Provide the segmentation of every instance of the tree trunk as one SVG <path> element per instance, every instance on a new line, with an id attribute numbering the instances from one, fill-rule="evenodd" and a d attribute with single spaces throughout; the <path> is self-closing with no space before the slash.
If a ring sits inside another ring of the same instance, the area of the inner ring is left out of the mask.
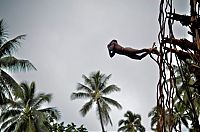
<path id="1" fill-rule="evenodd" d="M 106 132 L 104 128 L 102 116 L 101 111 L 100 102 L 99 104 L 99 99 L 97 99 L 97 103 L 99 115 L 101 125 L 102 131 L 102 132 Z"/>

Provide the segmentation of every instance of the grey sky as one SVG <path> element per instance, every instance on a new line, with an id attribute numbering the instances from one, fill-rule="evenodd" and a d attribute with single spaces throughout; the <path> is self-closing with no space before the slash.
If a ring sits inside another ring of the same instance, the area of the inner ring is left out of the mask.
<path id="1" fill-rule="evenodd" d="M 80 100 L 70 101 L 70 94 L 75 90 L 77 82 L 82 82 L 81 74 L 89 75 L 91 72 L 99 70 L 104 74 L 113 74 L 109 82 L 117 85 L 121 88 L 121 92 L 111 94 L 111 97 L 119 101 L 123 107 L 121 111 L 114 108 L 111 113 L 111 117 L 113 121 L 114 126 L 105 128 L 109 131 L 117 130 L 118 121 L 122 118 L 124 113 L 128 110 L 142 115 L 142 122 L 150 132 L 150 119 L 148 119 L 147 114 L 155 104 L 156 96 L 156 86 L 158 79 L 158 69 L 155 63 L 148 56 L 141 61 L 135 61 L 123 56 L 116 55 L 113 59 L 109 58 L 106 45 L 113 39 L 117 39 L 123 46 L 127 46 L 135 48 L 143 48 L 151 47 L 153 42 L 157 42 L 158 26 L 158 21 L 157 23 L 159 4 L 159 0 L 31 0 L 0 0 L 0 17 L 6 21 L 11 37 L 22 34 L 27 34 L 26 39 L 17 54 L 18 57 L 28 59 L 34 64 L 38 71 L 23 73 L 18 73 L 14 75 L 18 81 L 25 80 L 30 81 L 35 81 L 39 92 L 53 93 L 53 99 L 50 105 L 55 106 L 61 111 L 62 115 L 61 121 L 68 123 L 73 122 L 79 125 L 84 124 L 86 128 L 91 131 L 100 131 L 100 124 L 96 117 L 95 111 L 90 111 L 86 117 L 82 118 L 79 111 L 84 102 Z M 177 0 L 176 4 L 181 12 L 184 10 L 183 6 L 188 0 Z"/>

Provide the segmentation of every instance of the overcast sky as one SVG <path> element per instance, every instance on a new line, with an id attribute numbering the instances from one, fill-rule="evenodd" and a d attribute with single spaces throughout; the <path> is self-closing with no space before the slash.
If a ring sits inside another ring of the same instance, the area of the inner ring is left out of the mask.
<path id="1" fill-rule="evenodd" d="M 123 118 L 124 113 L 128 110 L 142 115 L 142 122 L 148 131 L 150 131 L 150 120 L 147 116 L 152 107 L 156 105 L 156 87 L 158 79 L 158 70 L 157 66 L 149 56 L 140 61 L 132 60 L 124 56 L 115 55 L 112 59 L 108 56 L 107 45 L 112 39 L 117 39 L 121 45 L 136 48 L 146 48 L 151 47 L 153 42 L 157 42 L 158 26 L 157 20 L 159 11 L 159 0 L 0 0 L 0 18 L 4 19 L 7 25 L 11 38 L 17 35 L 24 34 L 28 34 L 22 46 L 17 53 L 16 56 L 30 60 L 38 70 L 25 73 L 12 74 L 19 82 L 23 80 L 32 81 L 36 81 L 36 87 L 39 92 L 52 93 L 53 99 L 50 105 L 55 106 L 61 111 L 62 115 L 61 121 L 68 123 L 73 122 L 79 125 L 83 124 L 90 131 L 101 131 L 100 124 L 96 117 L 95 109 L 92 109 L 84 118 L 78 113 L 85 101 L 81 100 L 70 101 L 70 94 L 75 91 L 77 82 L 83 83 L 82 74 L 89 76 L 91 72 L 99 70 L 107 75 L 112 74 L 109 84 L 115 84 L 121 88 L 120 92 L 114 93 L 109 96 L 119 102 L 123 107 L 122 111 L 114 108 L 110 114 L 113 122 L 113 127 L 107 126 L 105 130 L 112 131 L 118 130 L 118 121 Z M 183 4 L 187 4 L 188 0 L 176 0 L 175 4 L 177 5 L 178 11 L 183 12 L 186 8 Z M 183 33 L 184 37 L 187 35 Z"/>

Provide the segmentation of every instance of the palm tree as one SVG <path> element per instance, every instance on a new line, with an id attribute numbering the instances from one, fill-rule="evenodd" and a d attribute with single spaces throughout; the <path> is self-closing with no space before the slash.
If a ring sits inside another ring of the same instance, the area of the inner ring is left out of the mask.
<path id="1" fill-rule="evenodd" d="M 36 68 L 27 60 L 18 59 L 11 55 L 19 48 L 21 43 L 20 40 L 24 39 L 25 37 L 25 35 L 20 35 L 12 39 L 8 39 L 8 34 L 6 30 L 4 21 L 1 18 L 0 23 L 0 105 L 4 104 L 6 98 L 11 98 L 11 91 L 13 95 L 14 94 L 18 94 L 17 92 L 19 88 L 19 86 L 16 82 L 5 70 L 8 70 L 13 72 L 18 71 L 36 70 Z"/>
<path id="2" fill-rule="evenodd" d="M 49 131 L 48 126 L 50 125 L 48 120 L 50 116 L 54 118 L 54 119 L 58 119 L 60 117 L 59 113 L 54 107 L 42 108 L 41 107 L 42 103 L 49 102 L 51 101 L 52 96 L 53 95 L 49 94 L 40 93 L 36 95 L 35 90 L 36 92 L 35 84 L 33 81 L 29 86 L 27 82 L 23 82 L 20 86 L 21 86 L 20 93 L 16 99 L 8 104 L 7 105 L 7 109 L 2 111 L 1 116 L 0 114 L 1 129 L 7 132 L 13 131 L 18 132 L 47 132 Z"/>
<path id="3" fill-rule="evenodd" d="M 125 119 L 121 119 L 118 124 L 119 126 L 119 127 L 118 131 L 121 132 L 119 131 L 126 132 L 138 132 L 136 131 L 144 132 L 145 130 L 144 126 L 142 125 L 141 124 L 141 116 L 138 114 L 134 114 L 130 111 L 127 111 L 124 115 L 125 118 L 128 118 L 124 120 Z"/>
<path id="4" fill-rule="evenodd" d="M 89 101 L 83 105 L 80 111 L 83 117 L 84 116 L 85 116 L 92 107 L 95 102 L 96 104 L 97 109 L 96 110 L 99 117 L 100 123 L 101 123 L 102 131 L 105 132 L 104 125 L 105 123 L 107 126 L 108 122 L 112 125 L 112 123 L 111 119 L 109 115 L 109 112 L 111 109 L 109 105 L 112 105 L 118 108 L 118 109 L 122 109 L 122 106 L 116 101 L 110 98 L 104 96 L 115 91 L 120 91 L 120 87 L 119 89 L 116 85 L 108 85 L 107 87 L 107 83 L 111 76 L 111 74 L 107 76 L 105 74 L 101 74 L 100 71 L 96 71 L 98 72 L 92 72 L 89 77 L 86 77 L 84 74 L 82 77 L 84 80 L 84 84 L 78 83 L 77 90 L 79 92 L 75 92 L 71 94 L 71 98 L 72 100 L 77 99 L 89 99 Z"/>

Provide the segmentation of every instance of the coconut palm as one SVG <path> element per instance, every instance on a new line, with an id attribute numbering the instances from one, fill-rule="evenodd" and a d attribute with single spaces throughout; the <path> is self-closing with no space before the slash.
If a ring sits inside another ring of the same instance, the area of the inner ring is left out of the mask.
<path id="1" fill-rule="evenodd" d="M 88 77 L 84 75 L 82 76 L 84 80 L 84 84 L 78 83 L 77 90 L 79 92 L 75 92 L 71 94 L 71 98 L 72 100 L 77 99 L 89 99 L 89 101 L 83 105 L 80 111 L 83 117 L 84 116 L 85 116 L 92 107 L 94 103 L 96 106 L 97 115 L 99 116 L 100 124 L 101 122 L 102 131 L 105 132 L 104 125 L 105 124 L 106 126 L 109 122 L 112 126 L 112 123 L 109 113 L 111 109 L 109 105 L 112 105 L 118 108 L 119 109 L 123 108 L 122 107 L 118 102 L 110 98 L 104 96 L 111 93 L 115 91 L 120 91 L 120 87 L 119 89 L 116 85 L 107 85 L 107 83 L 111 76 L 111 74 L 109 75 L 101 74 L 100 71 L 96 71 L 98 72 L 92 72 L 89 77 Z"/>
<path id="2" fill-rule="evenodd" d="M 119 127 L 118 131 L 121 132 L 119 131 L 126 132 L 138 132 L 136 131 L 144 132 L 145 130 L 144 126 L 142 125 L 141 124 L 141 116 L 138 114 L 134 114 L 130 111 L 127 111 L 124 115 L 125 119 L 126 118 L 125 120 L 123 119 L 120 120 L 118 124 L 119 126 Z"/>
<path id="3" fill-rule="evenodd" d="M 58 111 L 53 107 L 41 108 L 41 105 L 46 102 L 50 102 L 53 95 L 49 94 L 39 93 L 36 96 L 36 91 L 35 84 L 33 81 L 29 86 L 27 82 L 23 82 L 20 86 L 21 86 L 20 93 L 17 98 L 13 102 L 9 102 L 9 104 L 7 104 L 7 109 L 2 111 L 1 115 L 0 116 L 1 125 L 1 129 L 7 132 L 15 131 L 16 132 L 48 132 L 48 126 L 50 125 L 48 121 L 50 115 L 51 116 L 55 119 L 58 119 L 60 116 Z"/>
<path id="4" fill-rule="evenodd" d="M 24 39 L 25 37 L 25 35 L 20 35 L 12 39 L 8 39 L 8 34 L 6 30 L 4 21 L 2 20 L 0 20 L 0 104 L 1 106 L 4 102 L 5 104 L 5 99 L 9 97 L 10 99 L 11 97 L 11 91 L 13 95 L 14 94 L 17 94 L 17 92 L 19 88 L 19 86 L 16 82 L 5 70 L 11 71 L 12 72 L 19 71 L 23 71 L 32 70 L 32 69 L 36 70 L 36 68 L 27 60 L 18 59 L 15 57 L 13 55 L 20 46 L 21 42 L 20 40 Z"/>

